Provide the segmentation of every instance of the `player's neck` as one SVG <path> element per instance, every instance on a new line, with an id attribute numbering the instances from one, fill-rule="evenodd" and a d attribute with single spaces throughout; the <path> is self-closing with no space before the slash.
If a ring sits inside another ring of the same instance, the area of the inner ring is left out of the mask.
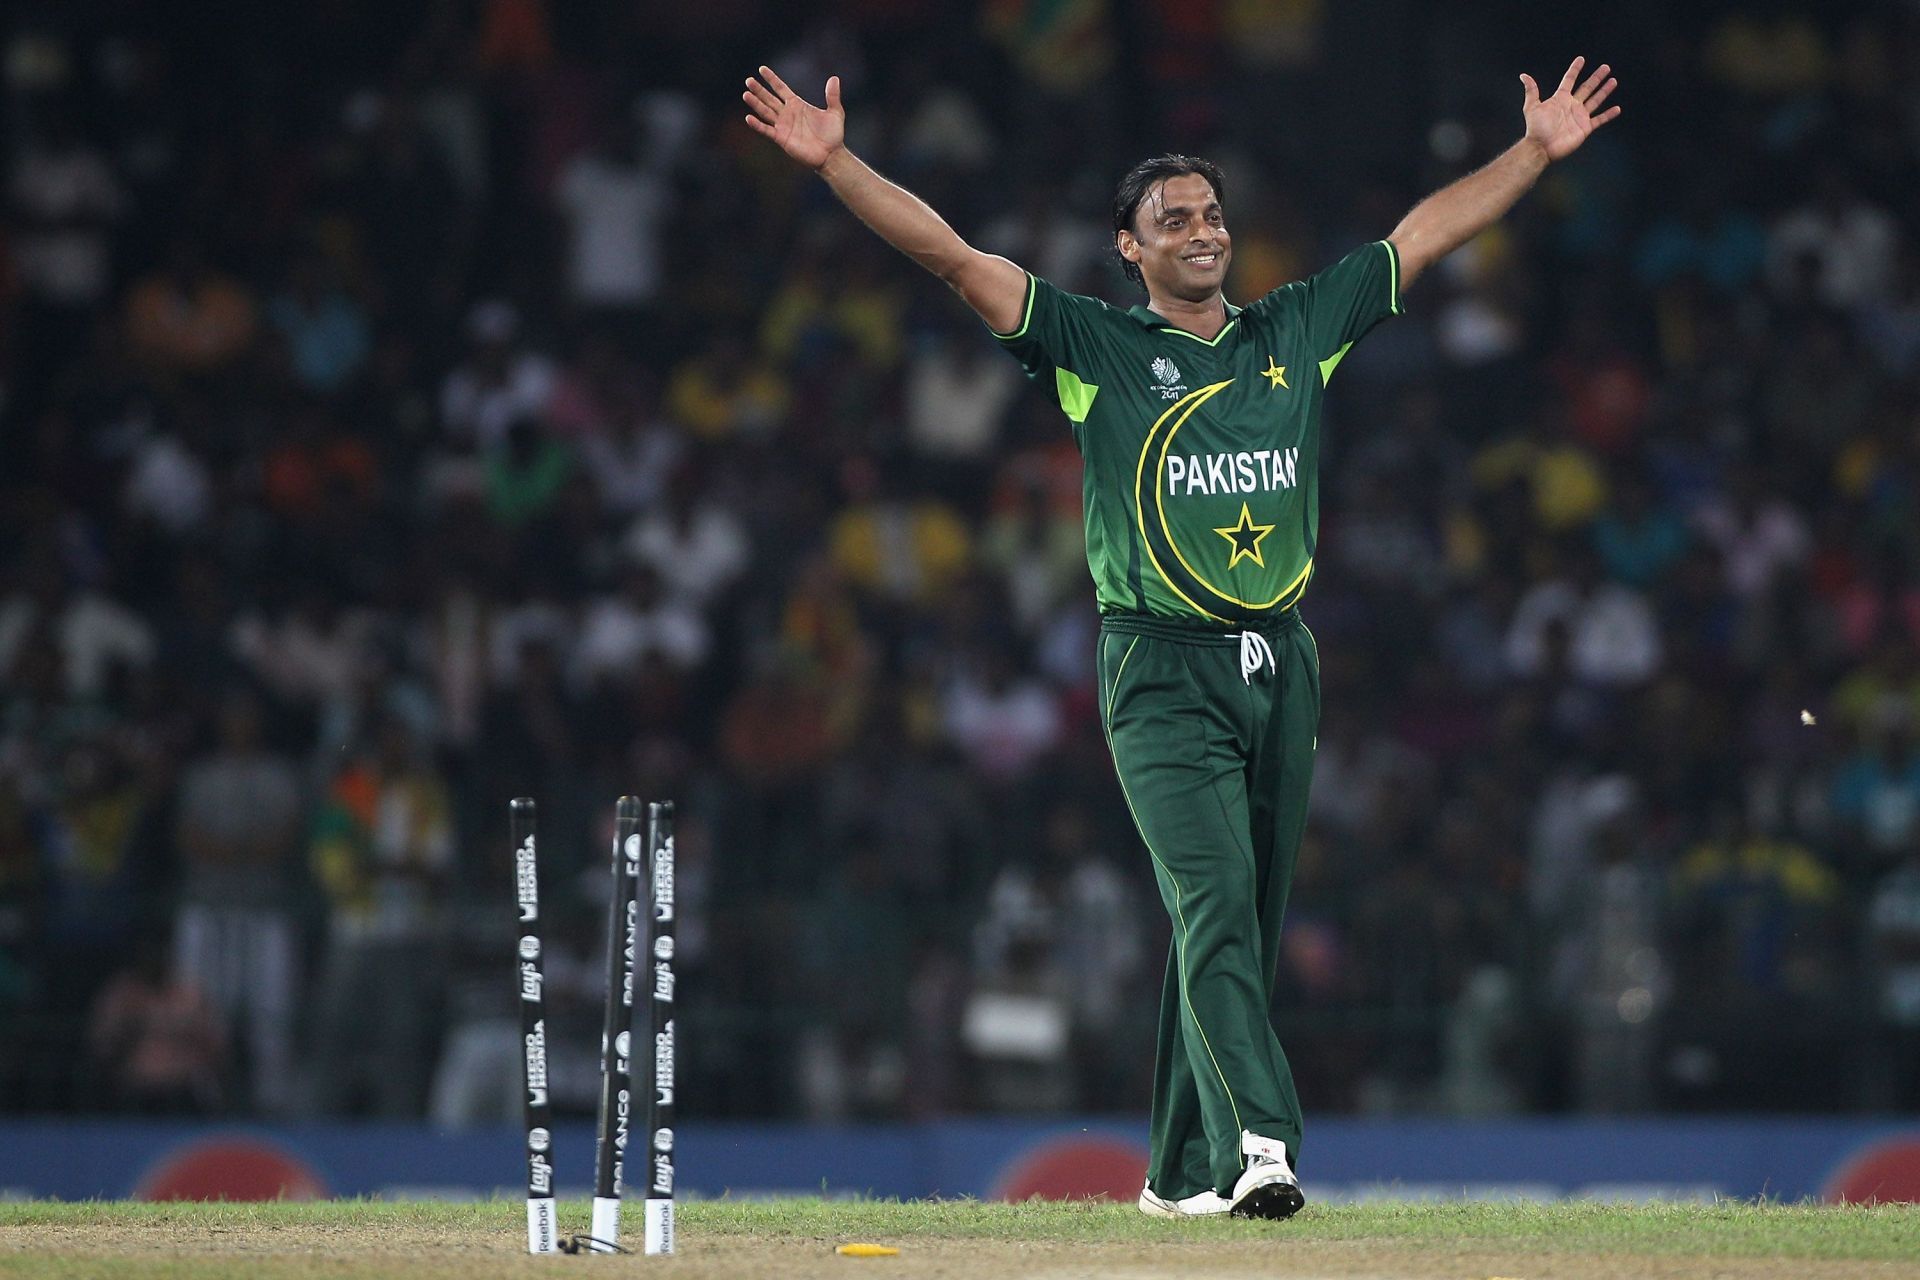
<path id="1" fill-rule="evenodd" d="M 1206 340 L 1214 339 L 1226 327 L 1227 315 L 1223 294 L 1216 292 L 1204 300 L 1193 301 L 1171 296 L 1150 296 L 1147 308 L 1174 326 Z"/>

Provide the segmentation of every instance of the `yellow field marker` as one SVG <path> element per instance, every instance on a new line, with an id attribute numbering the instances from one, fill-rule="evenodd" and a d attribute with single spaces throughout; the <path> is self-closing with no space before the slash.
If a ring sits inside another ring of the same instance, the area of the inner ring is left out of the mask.
<path id="1" fill-rule="evenodd" d="M 835 1252 L 841 1256 L 854 1257 L 889 1257 L 899 1255 L 900 1250 L 895 1247 L 872 1243 L 847 1243 L 836 1246 Z"/>

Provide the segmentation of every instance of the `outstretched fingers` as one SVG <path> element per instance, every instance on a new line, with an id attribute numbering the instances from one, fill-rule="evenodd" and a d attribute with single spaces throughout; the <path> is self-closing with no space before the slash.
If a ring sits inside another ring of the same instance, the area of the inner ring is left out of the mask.
<path id="1" fill-rule="evenodd" d="M 779 100 L 796 96 L 792 90 L 781 77 L 768 66 L 763 65 L 758 68 L 760 75 L 772 89 Z"/>
<path id="2" fill-rule="evenodd" d="M 1596 129 L 1618 117 L 1623 109 L 1617 105 L 1592 119 L 1592 126 Z"/>
<path id="3" fill-rule="evenodd" d="M 1586 103 L 1591 96 L 1608 76 L 1610 72 L 1610 65 L 1603 63 L 1593 71 L 1591 75 L 1585 80 L 1575 92 L 1576 99 Z"/>
<path id="4" fill-rule="evenodd" d="M 1598 110 L 1616 87 L 1618 83 L 1617 79 L 1609 78 L 1592 96 L 1586 99 L 1584 104 L 1587 108 L 1590 114 Z"/>
<path id="5" fill-rule="evenodd" d="M 1571 91 L 1582 68 L 1586 63 L 1583 55 L 1573 59 L 1564 75 L 1555 93 L 1566 93 Z M 764 73 L 766 68 L 761 68 Z"/>
<path id="6" fill-rule="evenodd" d="M 1530 106 L 1539 102 L 1540 98 L 1537 84 L 1529 74 L 1521 73 L 1519 77 L 1523 84 L 1526 104 Z"/>
<path id="7" fill-rule="evenodd" d="M 780 105 L 763 88 L 749 82 L 751 87 L 742 96 L 745 103 L 759 116 L 770 123 L 776 122 L 780 114 Z"/>

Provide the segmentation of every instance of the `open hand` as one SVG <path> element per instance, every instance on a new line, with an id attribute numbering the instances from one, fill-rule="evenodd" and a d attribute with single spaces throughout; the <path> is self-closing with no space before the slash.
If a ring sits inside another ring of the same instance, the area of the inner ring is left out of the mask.
<path id="1" fill-rule="evenodd" d="M 1541 144 L 1549 160 L 1557 161 L 1571 154 L 1597 129 L 1619 115 L 1622 109 L 1617 105 L 1600 113 L 1600 108 L 1617 85 L 1617 80 L 1609 77 L 1610 67 L 1602 63 L 1576 90 L 1575 82 L 1585 62 L 1584 57 L 1575 57 L 1553 96 L 1542 102 L 1536 82 L 1527 73 L 1519 75 L 1525 90 L 1523 109 L 1526 137 Z"/>
<path id="2" fill-rule="evenodd" d="M 843 147 L 845 112 L 841 102 L 839 77 L 830 77 L 825 84 L 825 109 L 813 106 L 793 92 L 775 72 L 763 65 L 758 69 L 763 80 L 749 76 L 743 98 L 750 110 L 745 122 L 757 132 L 773 140 L 792 159 L 812 169 L 820 169 L 832 155 Z"/>

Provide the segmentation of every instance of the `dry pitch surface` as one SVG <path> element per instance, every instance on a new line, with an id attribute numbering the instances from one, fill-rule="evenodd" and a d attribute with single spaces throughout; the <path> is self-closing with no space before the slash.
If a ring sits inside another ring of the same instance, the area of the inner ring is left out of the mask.
<path id="1" fill-rule="evenodd" d="M 464 1280 L 535 1276 L 784 1277 L 844 1280 L 1030 1280 L 1246 1277 L 1490 1280 L 1717 1277 L 1765 1280 L 1920 1279 L 1920 1206 L 1853 1208 L 1735 1203 L 1670 1206 L 1446 1204 L 1309 1208 L 1291 1222 L 1163 1221 L 1111 1203 L 839 1202 L 812 1200 L 720 1201 L 681 1205 L 681 1249 L 675 1258 L 525 1256 L 523 1205 L 343 1202 L 265 1204 L 0 1203 L 0 1277 L 128 1277 L 137 1280 L 424 1277 Z M 840 1258 L 832 1246 L 853 1240 L 895 1244 L 898 1258 Z M 585 1204 L 569 1204 L 562 1224 L 585 1228 Z"/>

